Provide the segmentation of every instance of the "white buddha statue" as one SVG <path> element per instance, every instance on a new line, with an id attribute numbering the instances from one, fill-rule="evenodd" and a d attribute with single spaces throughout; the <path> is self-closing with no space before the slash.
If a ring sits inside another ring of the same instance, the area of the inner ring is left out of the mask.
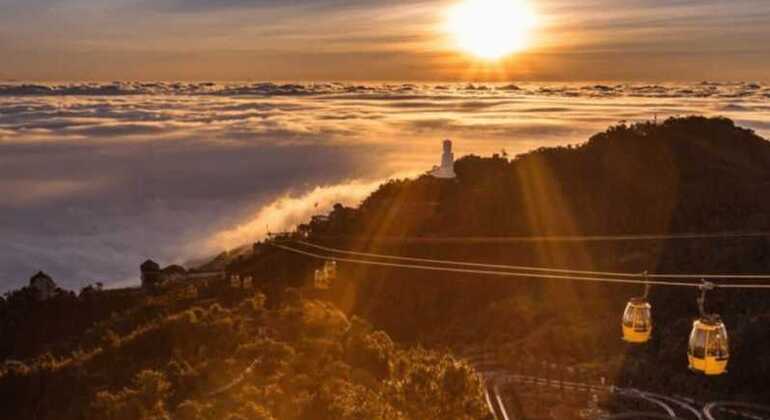
<path id="1" fill-rule="evenodd" d="M 454 170 L 454 154 L 452 151 L 452 144 L 451 140 L 444 140 L 443 145 L 443 152 L 440 167 L 434 167 L 430 174 L 436 178 L 451 179 L 456 177 Z"/>

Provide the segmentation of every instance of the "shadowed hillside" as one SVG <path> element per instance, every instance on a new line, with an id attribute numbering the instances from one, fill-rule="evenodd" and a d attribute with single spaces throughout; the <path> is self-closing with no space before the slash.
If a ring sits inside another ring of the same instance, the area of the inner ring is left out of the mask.
<path id="1" fill-rule="evenodd" d="M 651 294 L 656 329 L 650 344 L 632 348 L 620 341 L 620 316 L 628 298 L 643 293 L 639 287 L 577 283 L 561 280 L 505 279 L 460 273 L 430 272 L 339 263 L 338 275 L 330 290 L 312 290 L 313 273 L 322 263 L 260 242 L 249 252 L 220 255 L 204 268 L 226 270 L 226 277 L 250 277 L 257 290 L 246 295 L 214 285 L 204 298 L 166 305 L 138 290 L 124 296 L 101 291 L 64 295 L 40 304 L 24 289 L 0 299 L 0 350 L 7 361 L 0 370 L 0 392 L 15 403 L 4 410 L 15 418 L 166 418 L 393 419 L 483 418 L 487 416 L 478 379 L 469 367 L 452 356 L 479 350 L 493 352 L 501 363 L 511 366 L 544 361 L 579 367 L 617 383 L 704 399 L 769 400 L 770 340 L 767 333 L 770 311 L 768 292 L 717 290 L 709 295 L 708 308 L 721 314 L 730 331 L 732 355 L 728 373 L 718 378 L 702 378 L 686 370 L 686 343 L 692 319 L 697 316 L 694 290 L 656 287 Z M 546 267 L 632 272 L 709 273 L 770 273 L 770 239 L 766 236 L 713 238 L 582 241 L 531 240 L 539 236 L 611 235 L 770 231 L 770 143 L 728 120 L 693 117 L 611 128 L 579 146 L 537 150 L 515 158 L 467 156 L 456 162 L 457 180 L 439 180 L 428 176 L 385 183 L 356 209 L 337 205 L 330 214 L 299 226 L 293 237 L 338 248 L 422 257 Z M 506 236 L 529 237 L 522 241 L 494 240 Z"/>
<path id="2" fill-rule="evenodd" d="M 338 207 L 324 220 L 299 227 L 312 241 L 335 247 L 413 256 L 547 267 L 635 272 L 700 273 L 766 273 L 770 271 L 770 240 L 766 237 L 581 242 L 571 241 L 431 241 L 439 238 L 562 235 L 660 234 L 770 231 L 770 143 L 725 119 L 693 117 L 609 128 L 580 146 L 541 149 L 513 158 L 468 156 L 456 162 L 457 179 L 448 181 L 424 176 L 414 180 L 391 181 L 372 194 L 357 210 Z M 633 349 L 620 342 L 619 319 L 627 299 L 643 292 L 639 287 L 592 285 L 561 281 L 521 280 L 343 265 L 338 299 L 347 310 L 367 318 L 399 339 L 463 348 L 489 342 L 512 360 L 529 357 L 602 367 L 610 377 L 658 388 L 725 397 L 749 396 L 767 398 L 768 379 L 759 372 L 770 370 L 770 359 L 753 349 L 770 347 L 764 328 L 770 316 L 769 296 L 761 291 L 718 291 L 709 295 L 708 308 L 721 313 L 732 333 L 733 357 L 728 375 L 704 380 L 686 370 L 686 344 L 692 319 L 698 315 L 694 289 L 653 288 L 652 300 L 657 331 L 651 344 Z"/>
<path id="3" fill-rule="evenodd" d="M 456 162 L 457 182 L 447 182 L 426 177 L 411 181 L 394 181 L 384 185 L 362 204 L 356 225 L 348 227 L 352 231 L 382 235 L 471 235 L 475 236 L 609 234 L 696 232 L 765 229 L 770 228 L 768 213 L 770 190 L 770 144 L 749 130 L 738 128 L 729 120 L 692 117 L 681 119 L 670 119 L 661 124 L 646 123 L 616 126 L 594 136 L 585 144 L 575 147 L 544 148 L 519 156 L 514 159 L 466 157 Z"/>

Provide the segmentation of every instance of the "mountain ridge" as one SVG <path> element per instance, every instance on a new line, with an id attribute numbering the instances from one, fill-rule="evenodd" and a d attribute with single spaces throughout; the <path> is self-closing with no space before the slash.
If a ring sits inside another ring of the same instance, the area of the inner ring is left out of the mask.
<path id="1" fill-rule="evenodd" d="M 766 296 L 748 291 L 720 291 L 709 294 L 708 308 L 722 315 L 733 339 L 729 371 L 723 378 L 701 378 L 686 370 L 686 338 L 697 311 L 694 291 L 654 287 L 650 296 L 656 330 L 648 346 L 630 347 L 620 341 L 620 317 L 626 300 L 641 293 L 640 287 L 578 284 L 564 281 L 490 278 L 458 273 L 431 274 L 385 267 L 362 267 L 342 263 L 330 290 L 313 290 L 313 274 L 319 262 L 257 242 L 250 252 L 218 256 L 207 265 L 223 268 L 228 276 L 252 277 L 255 290 L 233 288 L 227 278 L 203 288 L 194 300 L 176 300 L 172 291 L 146 290 L 123 296 L 120 291 L 83 290 L 40 303 L 25 289 L 0 298 L 0 339 L 3 357 L 18 360 L 0 365 L 0 390 L 19 397 L 9 410 L 20 418 L 37 413 L 44 418 L 161 418 L 172 414 L 198 420 L 233 414 L 255 418 L 340 418 L 440 418 L 465 412 L 468 418 L 483 418 L 483 400 L 473 370 L 451 355 L 492 347 L 503 366 L 514 367 L 523 361 L 540 360 L 589 369 L 590 374 L 620 385 L 632 383 L 645 389 L 709 400 L 727 398 L 766 401 L 770 396 L 770 358 L 752 350 L 770 346 L 764 325 L 770 317 Z M 770 229 L 770 142 L 722 118 L 686 117 L 651 123 L 614 126 L 579 146 L 539 149 L 513 158 L 467 156 L 456 161 L 457 180 L 440 180 L 427 176 L 386 182 L 355 209 L 337 205 L 329 215 L 299 226 L 294 236 L 335 247 L 409 256 L 548 267 L 642 272 L 770 272 L 770 237 L 588 242 L 454 243 L 376 243 L 367 237 L 438 237 L 472 235 L 569 235 L 745 231 Z M 258 355 L 268 362 L 215 402 L 204 396 L 253 365 Z M 432 395 L 438 401 L 454 401 L 464 394 L 461 405 L 444 404 L 443 410 L 411 395 Z M 39 393 L 41 382 L 56 390 L 70 389 L 78 398 L 63 398 L 67 393 Z M 434 394 L 425 394 L 419 384 L 428 384 Z M 63 313 L 77 317 L 61 323 Z M 41 325 L 57 325 L 56 331 L 45 330 Z"/>

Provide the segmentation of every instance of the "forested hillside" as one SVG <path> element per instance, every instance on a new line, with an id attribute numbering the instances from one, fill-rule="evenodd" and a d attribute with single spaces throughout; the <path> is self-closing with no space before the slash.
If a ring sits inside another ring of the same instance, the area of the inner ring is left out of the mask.
<path id="1" fill-rule="evenodd" d="M 137 304 L 133 309 L 114 313 L 110 319 L 98 322 L 79 337 L 81 345 L 72 347 L 69 353 L 46 353 L 20 361 L 7 361 L 0 369 L 0 392 L 3 396 L 2 419 L 180 419 L 184 420 L 245 419 L 482 419 L 487 417 L 480 380 L 468 365 L 445 354 L 414 348 L 405 348 L 393 342 L 385 332 L 375 330 L 364 320 L 354 317 L 350 319 L 328 302 L 303 298 L 296 289 L 287 289 L 279 307 L 267 310 L 263 293 L 246 296 L 233 306 L 194 302 L 163 308 Z M 50 337 L 58 336 L 56 331 L 47 331 Z"/>
<path id="2" fill-rule="evenodd" d="M 729 120 L 692 117 L 668 120 L 661 124 L 648 123 L 616 126 L 594 136 L 587 143 L 574 147 L 542 148 L 512 159 L 469 156 L 456 161 L 457 182 L 446 182 L 428 177 L 387 183 L 365 200 L 360 209 L 360 216 L 343 229 L 381 235 L 557 235 L 668 232 L 697 232 L 770 229 L 770 144 L 750 131 L 737 127 Z"/>
<path id="3" fill-rule="evenodd" d="M 479 349 L 494 353 L 503 364 L 554 362 L 582 368 L 616 383 L 704 399 L 769 400 L 770 292 L 719 290 L 709 294 L 708 309 L 721 314 L 731 334 L 731 357 L 728 374 L 708 379 L 687 371 L 686 338 L 697 312 L 695 290 L 653 287 L 651 297 L 655 329 L 651 343 L 633 348 L 620 340 L 620 318 L 627 299 L 642 293 L 641 287 L 576 283 L 562 280 L 506 279 L 461 273 L 442 273 L 341 263 L 330 290 L 312 290 L 313 274 L 321 262 L 259 242 L 250 253 L 222 254 L 205 268 L 225 268 L 227 276 L 252 276 L 257 291 L 247 294 L 216 290 L 204 298 L 166 306 L 148 305 L 143 295 L 110 295 L 105 291 L 63 295 L 42 304 L 22 289 L 0 300 L 0 351 L 6 362 L 0 370 L 0 392 L 9 403 L 2 412 L 10 418 L 65 419 L 103 418 L 258 419 L 472 419 L 488 417 L 478 376 L 458 357 Z M 467 156 L 456 162 L 457 180 L 439 180 L 428 176 L 387 182 L 355 209 L 337 205 L 329 215 L 298 227 L 292 237 L 332 247 L 400 255 L 557 268 L 670 273 L 770 273 L 770 240 L 769 236 L 595 241 L 551 241 L 536 237 L 551 236 L 662 234 L 770 231 L 770 143 L 725 119 L 688 118 L 612 127 L 579 146 L 537 150 L 515 158 Z M 524 236 L 531 240 L 494 241 L 505 236 Z"/>
<path id="4" fill-rule="evenodd" d="M 456 161 L 457 180 L 440 180 L 425 176 L 412 180 L 394 180 L 382 186 L 356 209 L 336 207 L 327 221 L 315 221 L 298 229 L 312 241 L 334 247 L 412 256 L 545 267 L 633 272 L 700 273 L 770 273 L 770 240 L 769 236 L 625 241 L 496 241 L 489 237 L 663 234 L 770 231 L 770 142 L 726 119 L 691 117 L 652 123 L 614 126 L 579 146 L 541 149 L 514 158 L 469 156 Z M 641 287 L 587 285 L 574 282 L 491 278 L 483 276 L 342 265 L 339 299 L 348 310 L 370 320 L 400 340 L 446 345 L 462 349 L 486 343 L 512 363 L 527 359 L 544 359 L 562 364 L 591 366 L 617 381 L 687 395 L 718 398 L 739 397 L 768 400 L 770 359 L 762 349 L 770 348 L 767 331 L 770 314 L 770 296 L 766 292 L 720 290 L 709 294 L 708 309 L 721 314 L 731 332 L 733 353 L 728 374 L 718 378 L 701 378 L 686 369 L 686 344 L 692 321 L 698 314 L 695 289 L 653 288 L 651 297 L 656 330 L 651 344 L 633 348 L 621 342 L 619 320 L 627 299 L 644 293 Z M 483 241 L 437 240 L 437 238 L 487 237 Z"/>

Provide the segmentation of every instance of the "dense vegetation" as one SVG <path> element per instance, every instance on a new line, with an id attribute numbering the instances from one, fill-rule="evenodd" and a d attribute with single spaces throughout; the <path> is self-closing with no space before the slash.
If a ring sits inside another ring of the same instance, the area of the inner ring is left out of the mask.
<path id="1" fill-rule="evenodd" d="M 692 117 L 671 119 L 659 124 L 648 123 L 614 126 L 580 146 L 541 149 L 513 158 L 468 156 L 456 162 L 457 181 L 438 180 L 427 176 L 412 180 L 394 180 L 380 187 L 356 209 L 336 207 L 327 221 L 316 221 L 299 228 L 314 241 L 340 248 L 355 248 L 394 254 L 497 263 L 635 272 L 770 273 L 770 238 L 760 237 L 587 242 L 429 242 L 431 238 L 462 236 L 502 236 L 648 234 L 770 231 L 770 142 L 726 119 Z M 764 350 L 770 348 L 767 332 L 770 310 L 768 293 L 720 290 L 709 294 L 708 309 L 721 313 L 731 332 L 733 356 L 726 376 L 704 379 L 686 370 L 686 345 L 692 319 L 698 315 L 694 290 L 653 288 L 654 319 L 657 329 L 650 345 L 629 348 L 619 340 L 619 317 L 628 298 L 642 293 L 642 288 L 583 284 L 559 281 L 504 280 L 464 275 L 347 266 L 343 263 L 339 299 L 352 312 L 366 318 L 399 340 L 464 348 L 486 344 L 514 365 L 532 359 L 592 367 L 615 382 L 703 398 L 743 398 L 757 401 L 770 400 L 770 358 Z M 404 237 L 426 239 L 403 242 Z"/>
<path id="2" fill-rule="evenodd" d="M 516 280 L 340 264 L 338 280 L 329 292 L 295 291 L 310 283 L 318 262 L 258 243 L 250 254 L 220 255 L 206 267 L 225 267 L 229 273 L 253 276 L 260 291 L 250 297 L 215 292 L 204 299 L 166 307 L 146 306 L 140 298 L 107 296 L 106 291 L 83 296 L 66 295 L 46 303 L 33 302 L 20 291 L 0 301 L 0 358 L 22 360 L 6 364 L 0 374 L 0 393 L 11 402 L 11 418 L 267 418 L 287 419 L 436 418 L 481 418 L 486 415 L 480 385 L 472 370 L 450 355 L 486 348 L 512 367 L 546 361 L 583 368 L 619 384 L 707 399 L 770 400 L 769 294 L 720 290 L 709 295 L 708 308 L 721 313 L 730 330 L 732 357 L 727 375 L 705 379 L 687 371 L 685 351 L 691 321 L 697 314 L 694 290 L 654 288 L 651 296 L 656 330 L 651 344 L 634 348 L 621 343 L 619 319 L 627 298 L 641 293 L 640 288 L 553 281 Z M 319 218 L 297 229 L 312 241 L 336 247 L 406 255 L 512 264 L 637 272 L 770 272 L 770 241 L 769 237 L 590 242 L 429 242 L 433 238 L 461 236 L 653 234 L 695 232 L 770 231 L 770 143 L 725 119 L 688 118 L 612 127 L 579 146 L 537 150 L 515 158 L 466 156 L 456 163 L 457 180 L 438 180 L 427 176 L 385 183 L 356 209 L 337 205 L 327 219 Z M 245 372 L 242 382 L 219 393 L 211 394 Z M 426 241 L 404 241 L 405 236 Z"/>
<path id="3" fill-rule="evenodd" d="M 67 355 L 47 353 L 22 362 L 7 362 L 0 371 L 0 392 L 3 396 L 3 418 L 72 419 L 96 418 L 110 420 L 165 419 L 201 420 L 206 419 L 433 419 L 445 418 L 476 419 L 487 418 L 480 380 L 469 366 L 449 356 L 417 348 L 404 349 L 359 318 L 350 319 L 328 302 L 304 299 L 296 289 L 287 289 L 281 307 L 265 309 L 265 296 L 259 292 L 228 308 L 216 303 L 201 307 L 191 301 L 186 309 L 175 311 L 139 306 L 98 323 L 81 336 L 84 346 Z"/>
<path id="4" fill-rule="evenodd" d="M 97 320 L 108 318 L 113 312 L 126 310 L 135 306 L 138 302 L 136 293 L 97 292 L 97 287 L 87 286 L 77 296 L 74 292 L 61 290 L 56 297 L 41 305 L 35 297 L 30 288 L 24 288 L 8 293 L 0 301 L 0 360 L 24 358 L 48 352 L 65 352 L 77 346 L 81 339 L 81 334 Z M 103 298 L 109 293 L 109 298 Z"/>
<path id="5" fill-rule="evenodd" d="M 648 123 L 614 126 L 580 146 L 538 149 L 510 160 L 501 157 L 487 158 L 468 156 L 456 162 L 457 182 L 446 182 L 428 177 L 411 180 L 391 181 L 367 198 L 361 206 L 360 216 L 345 229 L 360 233 L 365 230 L 381 235 L 556 235 L 669 232 L 701 232 L 735 230 L 770 229 L 769 201 L 770 191 L 770 144 L 749 130 L 738 128 L 729 120 L 692 117 L 683 119 L 670 119 L 661 124 Z"/>

